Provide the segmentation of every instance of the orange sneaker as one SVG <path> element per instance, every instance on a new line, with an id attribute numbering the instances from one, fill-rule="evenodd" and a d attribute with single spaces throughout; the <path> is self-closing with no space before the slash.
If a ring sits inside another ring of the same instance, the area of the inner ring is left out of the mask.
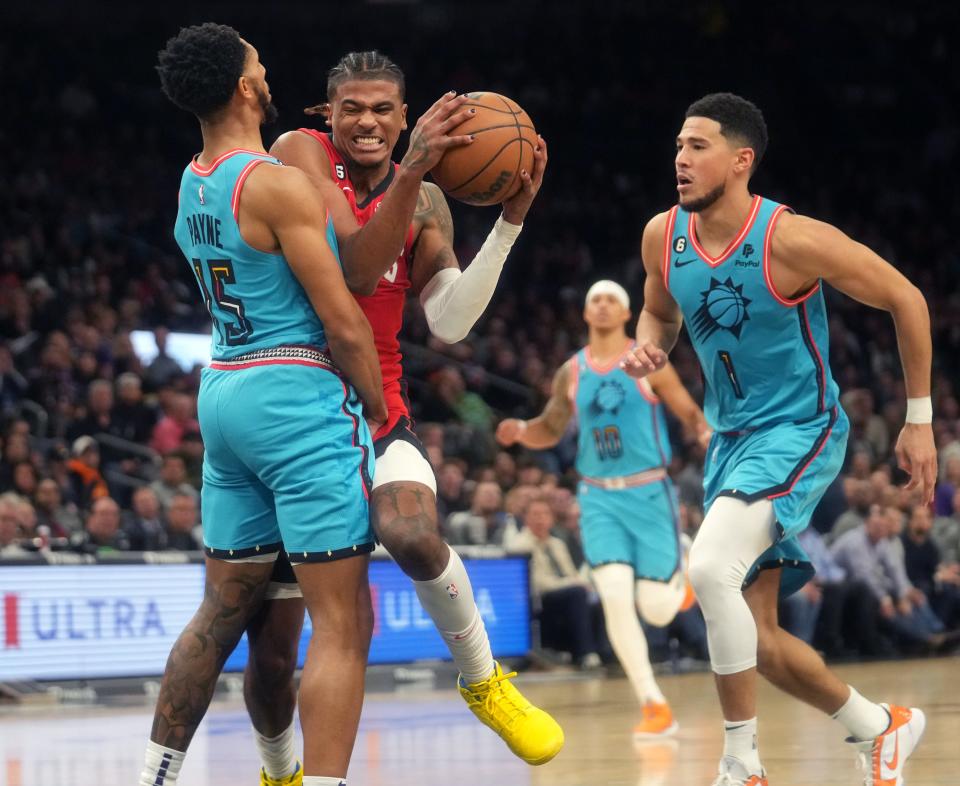
<path id="1" fill-rule="evenodd" d="M 730 756 L 724 756 L 721 760 L 718 770 L 718 776 L 711 786 L 768 786 L 768 779 L 762 769 L 760 774 L 750 773 L 747 767 L 737 758 Z"/>
<path id="2" fill-rule="evenodd" d="M 645 738 L 666 737 L 675 733 L 679 727 L 674 719 L 669 705 L 665 702 L 660 703 L 649 701 L 642 708 L 643 717 L 640 723 L 635 726 L 633 733 L 635 738 Z"/>
<path id="3" fill-rule="evenodd" d="M 859 765 L 864 773 L 864 786 L 901 786 L 905 783 L 902 774 L 905 763 L 916 747 L 925 729 L 925 715 L 921 710 L 893 705 L 881 704 L 891 716 L 891 723 L 885 732 L 872 740 L 860 741 L 848 740 L 859 750 Z"/>
<path id="4" fill-rule="evenodd" d="M 688 535 L 681 533 L 682 565 L 683 577 L 685 584 L 685 592 L 684 597 L 679 608 L 680 612 L 688 611 L 696 604 L 697 600 L 693 587 L 688 576 L 688 557 L 689 551 L 692 545 L 692 541 Z"/>

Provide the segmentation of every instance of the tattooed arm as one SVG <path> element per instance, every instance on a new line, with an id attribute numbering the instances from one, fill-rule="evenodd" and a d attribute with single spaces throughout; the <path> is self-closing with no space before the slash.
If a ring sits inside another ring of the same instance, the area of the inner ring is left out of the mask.
<path id="1" fill-rule="evenodd" d="M 551 397 L 541 415 L 531 420 L 507 419 L 501 421 L 496 432 L 497 441 L 507 447 L 517 443 L 532 449 L 544 449 L 552 447 L 558 443 L 563 436 L 574 412 L 570 391 L 571 373 L 571 364 L 576 360 L 568 360 L 556 373 L 553 380 Z"/>
<path id="2" fill-rule="evenodd" d="M 462 273 L 453 248 L 453 225 L 449 209 L 442 191 L 433 183 L 423 183 L 415 219 L 415 230 L 419 229 L 414 249 L 411 279 L 414 293 L 418 293 L 432 335 L 447 343 L 454 343 L 465 338 L 492 298 L 504 263 L 521 227 L 505 222 L 501 216 L 475 258 Z"/>
<path id="3" fill-rule="evenodd" d="M 439 271 L 447 269 L 461 270 L 453 249 L 454 231 L 452 216 L 442 190 L 432 182 L 423 182 L 420 187 L 416 208 L 413 218 L 415 237 L 411 275 L 412 292 L 418 296 Z"/>
<path id="4" fill-rule="evenodd" d="M 157 703 L 150 740 L 162 746 L 182 751 L 186 750 L 209 705 L 225 662 L 240 639 L 248 623 L 261 605 L 273 568 L 273 563 L 229 563 L 208 558 L 204 598 L 199 609 L 175 642 L 168 659 Z"/>

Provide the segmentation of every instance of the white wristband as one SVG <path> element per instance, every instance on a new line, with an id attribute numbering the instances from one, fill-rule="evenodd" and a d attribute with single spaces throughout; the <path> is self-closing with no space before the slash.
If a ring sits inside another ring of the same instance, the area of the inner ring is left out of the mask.
<path id="1" fill-rule="evenodd" d="M 933 415 L 931 396 L 919 398 L 907 398 L 906 423 L 917 424 L 931 424 Z"/>

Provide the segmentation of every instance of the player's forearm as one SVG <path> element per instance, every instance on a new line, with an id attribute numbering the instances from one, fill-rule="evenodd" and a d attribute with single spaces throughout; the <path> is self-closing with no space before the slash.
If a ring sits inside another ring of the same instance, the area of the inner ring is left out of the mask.
<path id="1" fill-rule="evenodd" d="M 347 327 L 342 327 L 332 332 L 327 330 L 327 339 L 331 356 L 339 368 L 356 390 L 363 403 L 366 417 L 379 421 L 385 421 L 387 416 L 380 363 L 373 340 L 372 332 L 368 322 L 357 308 L 360 320 Z"/>
<path id="2" fill-rule="evenodd" d="M 929 313 L 926 301 L 922 293 L 913 285 L 900 292 L 890 309 L 895 324 L 899 350 L 904 373 L 906 390 L 908 398 L 922 398 L 930 396 L 931 388 L 932 343 Z"/>
<path id="3" fill-rule="evenodd" d="M 497 221 L 474 259 L 463 271 L 453 268 L 448 268 L 438 271 L 421 292 L 420 298 L 431 332 L 446 343 L 455 343 L 466 337 L 491 300 L 507 257 L 522 227 L 506 221 L 501 217 Z"/>
<path id="4" fill-rule="evenodd" d="M 353 235 L 341 250 L 345 278 L 351 291 L 357 294 L 372 294 L 382 276 L 389 271 L 403 250 L 416 207 L 422 179 L 400 167 L 397 172 L 379 207 L 369 222 Z"/>
<path id="5" fill-rule="evenodd" d="M 525 424 L 522 432 L 517 439 L 518 443 L 530 449 L 547 449 L 555 446 L 563 436 L 562 432 L 558 434 L 542 417 L 520 422 Z"/>
<path id="6" fill-rule="evenodd" d="M 637 344 L 642 347 L 648 342 L 668 353 L 672 350 L 678 338 L 682 322 L 678 320 L 667 320 L 644 308 L 641 312 L 636 331 Z"/>

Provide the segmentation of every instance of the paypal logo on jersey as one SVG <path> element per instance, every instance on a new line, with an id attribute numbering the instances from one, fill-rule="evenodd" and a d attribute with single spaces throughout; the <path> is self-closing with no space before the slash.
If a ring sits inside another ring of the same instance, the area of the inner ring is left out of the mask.
<path id="1" fill-rule="evenodd" d="M 743 296 L 743 284 L 735 285 L 729 276 L 722 282 L 711 276 L 709 289 L 701 292 L 702 303 L 699 309 L 695 312 L 692 325 L 697 341 L 704 341 L 723 328 L 739 340 L 744 323 L 750 319 L 747 309 L 752 300 Z"/>

